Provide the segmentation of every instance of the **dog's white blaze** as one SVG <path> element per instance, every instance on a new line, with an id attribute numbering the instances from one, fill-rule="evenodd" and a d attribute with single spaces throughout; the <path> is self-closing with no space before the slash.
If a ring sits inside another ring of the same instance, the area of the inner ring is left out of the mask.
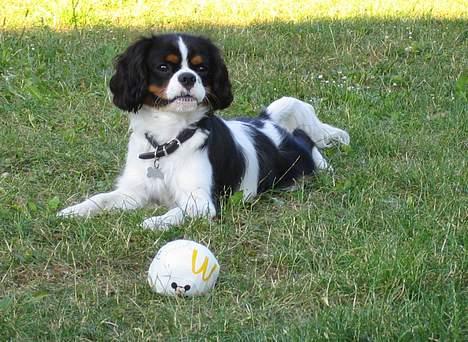
<path id="1" fill-rule="evenodd" d="M 179 50 L 181 54 L 181 68 L 189 68 L 188 63 L 188 49 L 182 38 L 183 37 L 179 37 L 178 46 L 179 46 Z"/>
<path id="2" fill-rule="evenodd" d="M 171 78 L 166 89 L 166 95 L 168 99 L 173 99 L 178 96 L 185 95 L 192 95 L 199 103 L 172 103 L 167 107 L 170 111 L 177 112 L 191 112 L 197 109 L 200 102 L 204 99 L 206 92 L 200 77 L 194 70 L 190 69 L 188 61 L 188 48 L 181 37 L 179 37 L 178 44 L 181 57 L 181 67 Z M 190 73 L 197 78 L 194 86 L 189 90 L 180 84 L 179 77 L 181 73 Z"/>

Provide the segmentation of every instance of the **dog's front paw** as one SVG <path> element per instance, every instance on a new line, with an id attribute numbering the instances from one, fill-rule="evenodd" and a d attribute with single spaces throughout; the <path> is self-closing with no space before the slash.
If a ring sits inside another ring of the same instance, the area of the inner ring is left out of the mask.
<path id="1" fill-rule="evenodd" d="M 145 229 L 156 230 L 162 230 L 160 231 L 168 230 L 171 226 L 175 225 L 169 221 L 171 220 L 169 220 L 165 219 L 163 214 L 162 216 L 157 216 L 146 219 L 142 222 L 141 227 Z"/>
<path id="2" fill-rule="evenodd" d="M 145 229 L 158 230 L 167 230 L 172 227 L 179 224 L 183 222 L 183 213 L 178 207 L 169 211 L 165 214 L 160 216 L 156 216 L 145 219 L 141 225 L 141 227 Z"/>
<path id="3" fill-rule="evenodd" d="M 90 216 L 98 209 L 95 203 L 94 203 L 90 201 L 86 201 L 79 204 L 72 206 L 66 208 L 60 211 L 57 215 L 59 217 L 67 218 L 68 217 L 84 217 L 86 218 Z"/>

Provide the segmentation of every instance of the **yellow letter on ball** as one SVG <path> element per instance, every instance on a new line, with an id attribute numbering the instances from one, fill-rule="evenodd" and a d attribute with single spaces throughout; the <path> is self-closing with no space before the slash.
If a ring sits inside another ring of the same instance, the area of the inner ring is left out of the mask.
<path id="1" fill-rule="evenodd" d="M 192 254 L 192 273 L 196 275 L 197 274 L 202 273 L 202 280 L 206 282 L 207 281 L 209 280 L 215 270 L 216 270 L 217 266 L 216 264 L 214 265 L 208 275 L 206 274 L 208 266 L 208 257 L 205 256 L 204 260 L 201 267 L 197 270 L 196 269 L 196 264 L 198 253 L 198 251 L 195 247 Z"/>

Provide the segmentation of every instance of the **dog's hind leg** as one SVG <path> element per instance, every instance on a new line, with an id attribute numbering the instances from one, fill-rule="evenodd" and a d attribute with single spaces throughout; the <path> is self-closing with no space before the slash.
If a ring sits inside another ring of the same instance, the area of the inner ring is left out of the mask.
<path id="1" fill-rule="evenodd" d="M 284 97 L 275 101 L 268 106 L 266 110 L 267 114 L 271 120 L 291 133 L 298 129 L 302 130 L 307 134 L 317 147 L 322 148 L 329 147 L 336 143 L 344 144 L 348 145 L 350 140 L 349 134 L 343 130 L 321 122 L 317 116 L 312 105 L 292 97 Z"/>

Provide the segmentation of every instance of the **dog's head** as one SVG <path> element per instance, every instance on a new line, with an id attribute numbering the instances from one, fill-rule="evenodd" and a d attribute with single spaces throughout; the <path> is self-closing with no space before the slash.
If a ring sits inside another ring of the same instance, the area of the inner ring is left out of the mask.
<path id="1" fill-rule="evenodd" d="M 137 112 L 144 104 L 163 110 L 174 112 L 191 112 L 203 106 L 216 110 L 228 107 L 233 100 L 227 69 L 217 47 L 206 38 L 184 34 L 164 34 L 141 39 L 134 43 L 121 55 L 116 58 L 116 71 L 110 81 L 110 88 L 113 94 L 113 101 L 116 106 L 126 111 Z"/>

